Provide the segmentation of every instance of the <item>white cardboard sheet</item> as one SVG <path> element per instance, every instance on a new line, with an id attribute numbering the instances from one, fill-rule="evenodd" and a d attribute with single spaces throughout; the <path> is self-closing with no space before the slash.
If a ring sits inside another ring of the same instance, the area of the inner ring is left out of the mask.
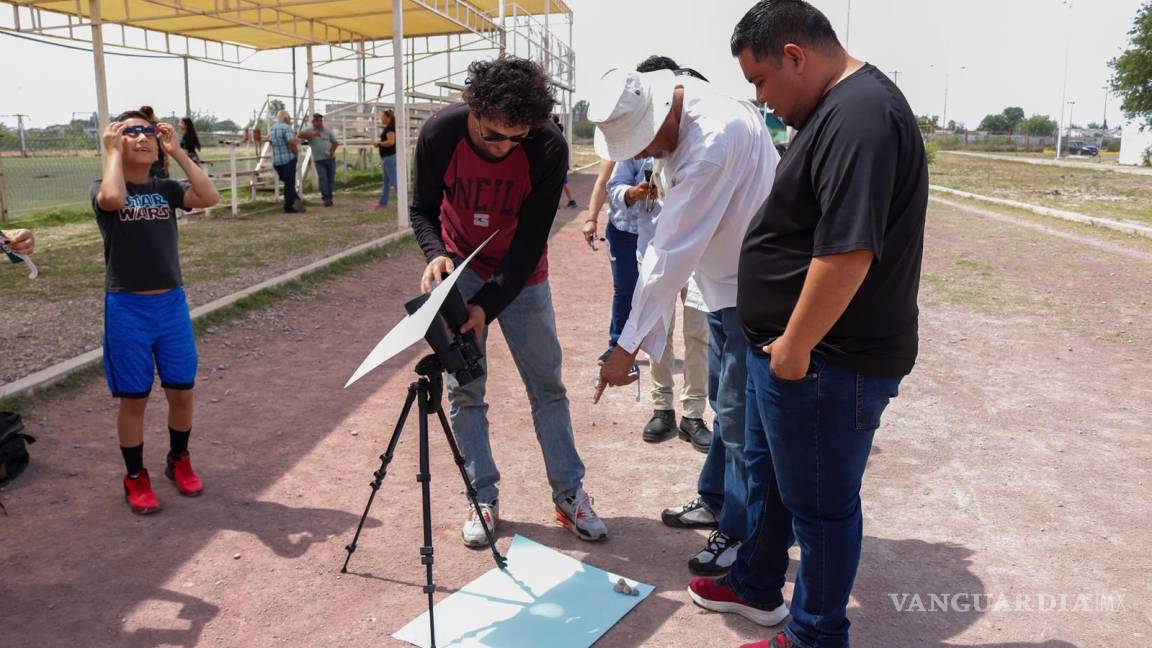
<path id="1" fill-rule="evenodd" d="M 507 570 L 493 569 L 434 606 L 437 648 L 487 647 L 496 648 L 585 648 L 590 646 L 653 591 L 653 586 L 625 579 L 640 595 L 632 596 L 616 592 L 612 589 L 620 576 L 590 566 L 516 534 L 509 551 Z M 394 638 L 425 648 L 430 646 L 426 611 L 393 634 Z M 418 589 L 411 595 L 424 597 Z"/>
<path id="2" fill-rule="evenodd" d="M 414 344 L 422 340 L 427 332 L 434 318 L 446 299 L 449 292 L 467 265 L 485 246 L 496 235 L 497 231 L 474 250 L 472 254 L 451 273 L 446 279 L 433 289 L 428 299 L 416 313 L 408 315 L 389 331 L 362 362 L 344 386 L 346 388 L 377 367 Z"/>

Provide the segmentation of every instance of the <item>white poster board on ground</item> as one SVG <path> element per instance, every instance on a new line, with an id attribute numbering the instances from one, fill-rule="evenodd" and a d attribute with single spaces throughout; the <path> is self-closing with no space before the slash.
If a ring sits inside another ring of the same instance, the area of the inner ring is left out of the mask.
<path id="1" fill-rule="evenodd" d="M 434 606 L 437 648 L 541 648 L 588 648 L 654 590 L 653 586 L 625 579 L 626 583 L 640 593 L 635 596 L 616 592 L 613 588 L 620 576 L 595 568 L 516 534 L 507 556 L 507 570 L 493 569 Z M 394 638 L 425 648 L 429 646 L 428 615 L 426 611 L 394 634 Z"/>

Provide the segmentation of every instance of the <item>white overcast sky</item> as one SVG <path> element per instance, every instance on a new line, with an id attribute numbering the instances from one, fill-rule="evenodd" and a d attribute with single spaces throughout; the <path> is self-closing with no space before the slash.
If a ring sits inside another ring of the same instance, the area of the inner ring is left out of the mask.
<path id="1" fill-rule="evenodd" d="M 1075 0 L 1070 8 L 1060 0 L 817 0 L 851 53 L 892 74 L 898 69 L 898 81 L 916 113 L 943 115 L 946 71 L 948 82 L 947 116 L 974 128 L 983 116 L 1013 105 L 1055 118 L 1060 110 L 1065 51 L 1069 52 L 1067 97 L 1076 123 L 1099 121 L 1104 116 L 1108 61 L 1128 45 L 1127 33 L 1143 0 Z M 661 53 L 700 71 L 733 96 L 752 95 L 727 49 L 733 26 L 754 2 L 745 0 L 567 0 L 575 13 L 575 47 L 577 54 L 577 95 L 607 68 L 633 65 L 651 53 Z M 74 112 L 92 113 L 95 101 L 91 54 L 0 36 L 0 115 L 30 114 L 32 127 L 68 121 Z M 192 110 L 243 121 L 263 103 L 266 93 L 291 93 L 289 76 L 223 69 L 191 62 Z M 156 60 L 110 56 L 107 61 L 110 111 L 151 103 L 162 114 L 183 113 L 184 97 L 182 65 L 178 60 Z M 280 51 L 259 53 L 244 62 L 250 68 L 290 71 L 290 54 Z M 1116 98 L 1108 100 L 1108 125 L 1123 121 Z M 1 7 L 3 25 L 11 22 L 9 6 Z M 304 55 L 299 53 L 301 86 Z M 12 117 L 0 117 L 1 122 L 13 124 Z M 354 98 L 354 89 L 341 94 Z"/>

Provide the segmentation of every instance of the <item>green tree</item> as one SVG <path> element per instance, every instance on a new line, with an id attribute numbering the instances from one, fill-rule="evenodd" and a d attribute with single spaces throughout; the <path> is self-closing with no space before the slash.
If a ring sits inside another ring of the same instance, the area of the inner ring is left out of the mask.
<path id="1" fill-rule="evenodd" d="M 978 130 L 998 132 L 1015 132 L 1020 124 L 1025 120 L 1025 113 L 1021 107 L 1007 107 L 1000 114 L 994 115 L 986 115 L 980 124 Z"/>
<path id="2" fill-rule="evenodd" d="M 278 99 L 273 99 L 269 101 L 268 108 L 269 119 L 275 119 L 276 114 L 281 110 L 285 109 L 285 104 Z"/>
<path id="3" fill-rule="evenodd" d="M 238 132 L 241 128 L 232 120 L 226 119 L 215 124 L 216 130 L 220 131 L 233 133 Z"/>
<path id="4" fill-rule="evenodd" d="M 1111 86 L 1113 91 L 1121 98 L 1121 109 L 1129 119 L 1142 119 L 1152 126 L 1152 1 L 1143 5 L 1136 15 L 1133 27 L 1129 32 L 1130 40 L 1130 47 L 1118 57 L 1111 60 L 1109 64 L 1113 71 Z"/>
<path id="5" fill-rule="evenodd" d="M 979 131 L 1002 132 L 1008 132 L 1012 129 L 1009 120 L 1002 114 L 990 114 L 985 116 L 980 123 L 978 127 Z"/>
<path id="6" fill-rule="evenodd" d="M 1034 115 L 1020 122 L 1018 129 L 1019 132 L 1032 136 L 1050 136 L 1055 134 L 1058 127 L 1055 121 L 1046 115 Z"/>
<path id="7" fill-rule="evenodd" d="M 586 100 L 580 100 L 575 103 L 573 107 L 573 111 L 577 114 L 586 114 L 590 103 Z"/>

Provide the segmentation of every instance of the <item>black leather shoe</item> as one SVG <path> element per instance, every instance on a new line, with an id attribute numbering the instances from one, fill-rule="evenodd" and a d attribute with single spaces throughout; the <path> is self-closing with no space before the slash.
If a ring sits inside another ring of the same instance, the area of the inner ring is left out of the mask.
<path id="1" fill-rule="evenodd" d="M 675 419 L 675 414 L 674 410 L 655 410 L 653 416 L 644 428 L 642 435 L 644 441 L 651 443 L 661 442 L 669 439 L 676 434 Z"/>
<path id="2" fill-rule="evenodd" d="M 713 433 L 708 428 L 704 420 L 696 418 L 682 417 L 680 422 L 678 435 L 680 439 L 690 443 L 697 451 L 704 453 L 708 452 L 712 441 Z"/>

